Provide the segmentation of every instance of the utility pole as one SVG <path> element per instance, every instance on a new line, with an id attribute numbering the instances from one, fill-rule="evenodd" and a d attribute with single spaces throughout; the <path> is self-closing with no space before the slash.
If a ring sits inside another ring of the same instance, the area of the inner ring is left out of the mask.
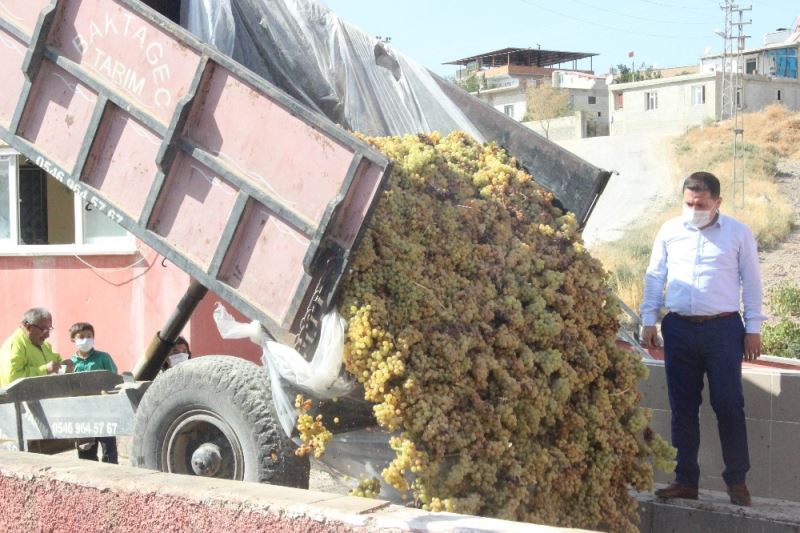
<path id="1" fill-rule="evenodd" d="M 722 61 L 723 67 L 722 88 L 721 119 L 731 118 L 733 125 L 733 149 L 732 168 L 733 204 L 734 208 L 744 208 L 744 191 L 745 179 L 743 106 L 744 108 L 744 88 L 743 84 L 744 66 L 743 53 L 747 36 L 744 32 L 744 26 L 752 23 L 752 19 L 745 21 L 743 17 L 744 12 L 752 10 L 751 6 L 746 7 L 735 4 L 730 0 L 725 0 L 721 7 L 725 15 L 725 28 L 723 36 L 725 46 Z"/>

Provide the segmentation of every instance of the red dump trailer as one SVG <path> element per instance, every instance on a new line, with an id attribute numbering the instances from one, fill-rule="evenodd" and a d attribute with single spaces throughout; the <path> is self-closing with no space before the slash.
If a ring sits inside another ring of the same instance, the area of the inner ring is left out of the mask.
<path id="1" fill-rule="evenodd" d="M 77 194 L 89 209 L 105 214 L 191 276 L 191 285 L 127 380 L 103 371 L 21 379 L 0 392 L 0 437 L 14 440 L 21 451 L 47 440 L 132 435 L 132 464 L 172 472 L 308 487 L 309 462 L 293 453 L 295 446 L 278 425 L 265 369 L 232 356 L 202 357 L 178 366 L 155 379 L 171 347 L 198 302 L 210 288 L 234 308 L 259 323 L 271 338 L 303 349 L 314 344 L 320 312 L 335 303 L 336 290 L 392 164 L 386 158 L 325 117 L 299 103 L 282 90 L 196 38 L 148 6 L 135 0 L 3 0 L 0 4 L 0 68 L 5 76 L 0 92 L 0 138 Z M 438 80 L 486 138 L 503 144 L 585 222 L 609 176 L 448 84 Z"/>

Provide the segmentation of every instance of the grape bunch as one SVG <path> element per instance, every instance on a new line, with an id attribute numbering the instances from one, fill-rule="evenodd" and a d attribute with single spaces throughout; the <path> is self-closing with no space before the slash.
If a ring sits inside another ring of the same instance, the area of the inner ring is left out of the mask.
<path id="1" fill-rule="evenodd" d="M 543 189 L 498 145 L 478 143 L 462 132 L 441 137 L 438 133 L 365 139 L 395 162 L 392 173 L 342 285 L 341 313 L 348 320 L 345 367 L 362 385 L 380 426 L 394 434 L 391 444 L 396 456 L 382 474 L 384 480 L 426 508 L 562 526 L 636 531 L 637 505 L 628 490 L 646 490 L 652 486 L 652 463 L 668 464 L 672 450 L 657 434 L 645 439 L 650 414 L 639 407 L 638 382 L 646 376 L 646 367 L 637 356 L 616 347 L 618 300 L 607 290 L 605 270 L 583 247 L 575 217 L 554 207 L 552 194 Z"/>
<path id="2" fill-rule="evenodd" d="M 303 456 L 313 453 L 315 458 L 320 458 L 324 453 L 326 444 L 330 441 L 333 435 L 324 424 L 322 415 L 312 416 L 309 412 L 313 409 L 313 404 L 312 400 L 305 398 L 302 394 L 298 394 L 295 399 L 295 406 L 298 410 L 298 418 L 296 425 L 301 443 L 296 449 L 294 453 L 299 456 Z"/>

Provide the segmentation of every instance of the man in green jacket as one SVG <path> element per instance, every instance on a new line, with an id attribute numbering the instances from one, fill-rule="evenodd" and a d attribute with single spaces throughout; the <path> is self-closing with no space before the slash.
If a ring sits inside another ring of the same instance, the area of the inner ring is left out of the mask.
<path id="1" fill-rule="evenodd" d="M 53 352 L 51 346 L 46 340 L 52 330 L 52 314 L 44 308 L 32 308 L 24 313 L 20 327 L 0 346 L 0 387 L 5 387 L 20 378 L 37 376 L 58 373 L 61 364 L 66 364 L 69 369 L 73 364 L 68 360 L 64 361 L 59 354 Z"/>

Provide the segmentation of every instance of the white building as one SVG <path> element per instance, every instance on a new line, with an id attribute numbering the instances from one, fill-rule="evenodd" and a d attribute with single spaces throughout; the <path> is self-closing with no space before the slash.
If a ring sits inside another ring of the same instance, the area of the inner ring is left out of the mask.
<path id="1" fill-rule="evenodd" d="M 722 118 L 722 104 L 723 56 L 719 54 L 707 54 L 700 59 L 700 73 L 635 82 L 609 85 L 610 131 L 611 135 L 644 131 L 650 132 L 679 133 L 691 127 Z M 798 76 L 798 51 L 800 47 L 800 16 L 791 29 L 782 29 L 766 35 L 763 47 L 746 50 L 743 54 L 742 92 L 735 95 L 736 102 L 745 111 L 756 111 L 774 103 L 779 103 L 793 110 L 800 110 L 800 80 Z M 725 70 L 737 68 L 736 58 L 728 58 Z"/>
<path id="2" fill-rule="evenodd" d="M 611 96 L 609 100 L 610 128 L 611 135 L 645 131 L 649 132 L 680 133 L 691 127 L 701 125 L 705 122 L 721 120 L 721 104 L 722 72 L 701 73 L 613 85 L 608 86 Z M 763 76 L 746 75 L 742 77 L 743 93 L 739 98 L 743 98 L 742 107 L 743 111 L 756 111 L 774 103 L 780 103 L 793 110 L 800 110 L 800 79 L 771 79 Z"/>
<path id="3" fill-rule="evenodd" d="M 569 92 L 571 108 L 584 113 L 583 122 L 587 131 L 581 130 L 581 136 L 604 135 L 608 133 L 608 93 L 605 77 L 595 76 L 591 68 L 591 58 L 597 54 L 553 51 L 537 49 L 508 48 L 450 62 L 464 67 L 458 74 L 457 79 L 464 79 L 472 75 L 477 76 L 481 88 L 472 93 L 507 115 L 519 121 L 523 121 L 527 111 L 527 88 L 545 84 L 564 89 Z M 578 61 L 589 59 L 589 70 L 578 69 Z"/>
<path id="4" fill-rule="evenodd" d="M 763 46 L 744 50 L 742 54 L 743 58 L 743 73 L 751 75 L 758 75 L 776 79 L 798 79 L 798 50 L 800 50 L 800 17 L 798 17 L 791 28 L 781 28 L 764 36 Z M 723 54 L 705 54 L 700 60 L 700 72 L 719 72 L 723 70 Z M 733 70 L 737 68 L 737 57 L 728 57 L 726 68 Z"/>

